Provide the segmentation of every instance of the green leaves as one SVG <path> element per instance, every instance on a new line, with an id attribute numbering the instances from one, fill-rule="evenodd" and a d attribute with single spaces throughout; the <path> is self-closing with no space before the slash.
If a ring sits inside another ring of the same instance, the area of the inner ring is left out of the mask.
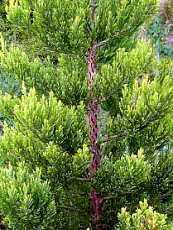
<path id="1" fill-rule="evenodd" d="M 147 17 L 152 15 L 155 9 L 156 3 L 158 1 L 153 0 L 137 1 L 130 2 L 129 0 L 125 0 L 116 1 L 118 0 L 110 1 L 102 0 L 104 1 L 98 1 L 98 6 L 96 12 L 96 23 L 95 28 L 97 36 L 96 40 L 99 41 L 104 41 L 105 39 L 116 40 L 122 39 L 123 36 L 128 36 L 132 34 L 146 19 L 146 17 Z"/>
<path id="2" fill-rule="evenodd" d="M 103 193 L 109 194 L 110 193 L 115 194 L 122 193 L 120 194 L 129 193 L 133 192 L 132 193 L 140 188 L 141 184 L 145 183 L 149 180 L 151 168 L 150 164 L 146 161 L 145 162 L 143 154 L 140 150 L 138 154 L 139 155 L 124 156 L 120 159 L 114 162 L 112 161 L 114 160 L 105 160 L 105 162 L 103 162 L 103 166 L 98 170 L 94 179 L 93 180 L 93 184 L 95 188 Z"/>
<path id="3" fill-rule="evenodd" d="M 173 83 L 171 78 L 167 77 L 163 80 L 156 78 L 150 82 L 147 77 L 141 82 L 141 85 L 136 81 L 131 89 L 126 87 L 123 92 L 123 97 L 120 104 L 120 109 L 122 116 L 122 124 L 120 119 L 119 122 L 119 126 L 121 122 L 121 127 L 126 127 L 127 132 L 131 133 L 133 139 L 138 132 L 140 136 L 137 137 L 140 146 L 150 145 L 150 143 L 157 145 L 159 143 L 156 139 L 152 142 L 152 136 L 156 137 L 158 138 L 161 134 L 165 139 L 164 134 L 169 138 L 172 129 L 171 116 L 172 107 L 171 106 L 173 98 L 172 89 Z M 150 137 L 144 133 L 150 132 Z M 129 94 L 130 91 L 134 93 Z M 142 135 L 143 132 L 144 137 Z"/>
<path id="4" fill-rule="evenodd" d="M 21 49 L 12 47 L 11 46 L 10 50 L 0 54 L 1 64 L 2 68 L 2 72 L 11 76 L 15 79 L 19 81 L 21 85 L 23 80 L 27 88 L 36 87 L 37 90 L 42 92 L 45 93 L 50 90 L 50 85 L 55 82 L 55 77 L 57 81 L 54 69 L 53 68 L 51 64 L 49 64 L 45 66 L 41 63 L 39 59 L 35 59 L 34 61 L 30 61 L 28 56 L 27 56 L 25 52 L 21 51 Z"/>
<path id="5" fill-rule="evenodd" d="M 146 76 L 142 81 L 140 86 L 140 83 L 136 81 L 135 82 L 132 88 L 130 89 L 126 87 L 125 88 L 123 92 L 123 97 L 121 101 L 120 106 L 121 113 L 123 117 L 127 119 L 128 123 L 133 126 L 133 121 L 136 121 L 135 122 L 140 119 L 140 117 L 147 122 L 151 119 L 151 123 L 153 120 L 157 120 L 157 116 L 162 117 L 166 112 L 170 112 L 171 110 L 170 103 L 173 99 L 172 88 L 173 90 L 173 84 L 172 80 L 168 77 L 165 77 L 162 82 L 160 79 L 155 78 L 154 81 L 149 82 L 151 81 Z M 159 110 L 159 115 L 158 113 Z M 142 124 L 142 119 L 141 122 Z"/>
<path id="6" fill-rule="evenodd" d="M 23 29 L 23 33 L 25 28 L 26 30 L 26 26 L 30 21 L 29 22 L 30 12 L 30 8 L 29 1 L 27 0 L 20 1 L 16 1 L 10 0 L 8 4 L 7 3 L 5 9 L 6 7 L 7 16 L 7 20 L 12 23 L 17 27 L 18 26 Z M 24 27 L 24 28 L 21 27 L 25 26 Z"/>
<path id="7" fill-rule="evenodd" d="M 119 114 L 119 102 L 122 96 L 122 90 L 126 84 L 129 88 L 135 79 L 137 80 L 147 73 L 152 75 L 155 70 L 156 66 L 156 62 L 151 45 L 148 43 L 138 42 L 135 48 L 128 52 L 123 49 L 118 50 L 112 64 L 102 65 L 101 69 L 97 76 L 95 83 L 95 94 L 101 99 L 102 107 L 107 110 L 114 114 Z"/>
<path id="8" fill-rule="evenodd" d="M 158 213 L 159 212 L 154 211 L 152 207 L 148 206 L 148 204 L 146 200 L 143 201 L 145 202 L 140 202 L 139 206 L 140 206 L 136 211 L 136 212 L 131 215 L 127 210 L 126 212 L 126 208 L 122 208 L 121 213 L 119 213 L 118 217 L 120 222 L 117 229 L 120 230 L 148 230 L 146 229 L 153 230 L 157 229 L 160 230 L 171 230 L 173 226 L 166 223 L 166 219 L 167 219 L 166 215 Z"/>
<path id="9" fill-rule="evenodd" d="M 31 173 L 23 163 L 20 163 L 18 167 L 14 169 L 10 164 L 8 168 L 0 168 L 0 174 L 1 178 L 0 187 L 0 209 L 3 210 L 3 215 L 5 215 L 5 221 L 10 229 L 17 229 L 21 230 L 26 228 L 29 229 L 47 228 L 52 229 L 53 219 L 55 215 L 55 203 L 49 187 L 48 183 L 41 180 L 41 171 L 37 169 L 34 173 Z"/>
<path id="10" fill-rule="evenodd" d="M 73 1 L 73 5 L 70 0 L 60 1 L 62 0 L 54 1 L 55 0 L 48 1 L 44 1 L 40 0 L 42 1 L 37 1 L 34 5 L 34 16 L 33 31 L 34 35 L 42 42 L 43 42 L 44 46 L 48 47 L 53 50 L 63 53 L 84 55 L 86 51 L 89 46 L 89 41 L 87 40 L 86 29 L 86 18 L 88 13 L 89 7 L 89 1 L 83 0 L 81 1 L 77 0 Z"/>
<path id="11" fill-rule="evenodd" d="M 15 106 L 18 102 L 19 100 L 18 98 L 14 96 L 14 97 L 9 94 L 5 94 L 5 96 L 1 91 L 0 96 L 1 100 L 0 101 L 0 120 L 7 123 L 7 124 L 11 126 L 13 125 L 13 121 L 14 117 L 13 110 Z"/>
<path id="12" fill-rule="evenodd" d="M 138 42 L 137 46 L 129 52 L 120 49 L 117 54 L 111 65 L 103 65 L 100 72 L 97 75 L 95 82 L 94 89 L 100 101 L 104 114 L 104 110 L 108 112 L 108 115 L 105 123 L 106 129 L 101 134 L 100 143 L 103 142 L 105 149 L 105 153 L 110 152 L 118 154 L 122 154 L 125 152 L 137 152 L 140 147 L 144 148 L 146 153 L 152 153 L 156 150 L 161 150 L 164 145 L 168 143 L 172 135 L 172 121 L 173 83 L 171 76 L 172 74 L 172 60 L 163 59 L 158 63 L 150 45 L 143 42 Z"/>
<path id="13" fill-rule="evenodd" d="M 157 1 L 155 0 L 125 1 L 109 0 L 97 1 L 96 6 L 93 6 L 89 0 L 75 0 L 72 5 L 70 0 L 64 0 L 66 1 L 58 0 L 34 1 L 22 0 L 24 1 L 16 2 L 10 1 L 10 4 L 6 7 L 7 11 L 7 18 L 10 22 L 12 27 L 16 28 L 20 32 L 18 37 L 25 39 L 30 39 L 30 35 L 37 47 L 41 45 L 46 50 L 78 56 L 84 56 L 93 42 L 104 43 L 105 46 L 98 52 L 99 60 L 107 58 L 112 56 L 116 49 L 120 47 L 127 47 L 127 38 L 131 37 L 138 29 L 140 25 L 144 23 L 155 11 Z"/>
<path id="14" fill-rule="evenodd" d="M 57 71 L 57 75 L 56 80 L 52 86 L 52 89 L 55 95 L 56 96 L 66 104 L 75 105 L 80 103 L 80 101 L 86 101 L 87 99 L 87 80 L 86 76 L 87 70 L 85 62 L 80 58 L 78 58 L 70 57 L 66 55 L 62 55 L 59 59 L 59 65 L 56 71 Z"/>
<path id="15" fill-rule="evenodd" d="M 116 50 L 121 47 L 122 49 L 123 47 L 127 48 L 131 47 L 133 41 L 133 37 L 139 28 L 145 21 L 149 19 L 156 9 L 157 2 L 156 0 L 134 1 L 132 2 L 128 0 L 117 1 L 117 0 L 112 1 L 108 1 L 104 0 L 105 1 L 99 1 L 98 6 L 96 13 L 96 19 L 95 28 L 96 40 L 103 44 L 103 49 L 101 49 L 99 53 L 99 57 L 101 60 L 108 61 L 114 56 Z"/>
<path id="16" fill-rule="evenodd" d="M 172 61 L 167 59 L 158 61 L 152 48 L 149 43 L 139 42 L 134 46 L 136 33 L 140 25 L 150 18 L 151 14 L 156 10 L 157 0 L 98 0 L 94 7 L 89 0 L 32 0 L 10 0 L 6 6 L 7 17 L 4 21 L 4 25 L 8 26 L 8 33 L 3 37 L 12 39 L 6 42 L 2 39 L 2 50 L 0 54 L 0 73 L 19 83 L 19 91 L 17 95 L 13 89 L 9 91 L 12 95 L 6 94 L 4 89 L 0 97 L 0 106 L 1 118 L 4 122 L 4 134 L 0 140 L 0 209 L 3 213 L 8 227 L 12 229 L 87 229 L 90 225 L 89 209 L 90 209 L 89 195 L 92 188 L 102 195 L 104 200 L 103 210 L 104 214 L 102 221 L 112 229 L 117 225 L 116 215 L 122 207 L 127 206 L 129 212 L 134 211 L 139 201 L 145 198 L 157 209 L 168 213 L 172 203 L 172 170 L 173 166 L 168 147 L 172 147 L 172 133 L 173 127 L 172 118 L 173 100 Z M 86 54 L 93 43 L 97 45 L 97 73 L 93 88 L 93 94 L 101 107 L 98 119 L 99 137 L 98 141 L 101 145 L 102 161 L 97 173 L 91 177 L 88 173 L 92 157 L 88 146 L 89 140 L 86 105 L 93 95 L 88 95 Z M 159 226 L 166 226 L 165 217 L 155 212 L 144 202 L 133 216 L 124 210 L 119 216 L 119 229 L 153 229 Z M 13 126 L 6 121 L 12 121 Z"/>
<path id="17" fill-rule="evenodd" d="M 47 145 L 34 136 L 28 129 L 28 131 L 27 136 L 23 134 L 21 129 L 19 130 L 14 129 L 16 128 L 9 128 L 5 127 L 4 131 L 5 129 L 4 135 L 1 139 L 0 144 L 1 148 L 0 149 L 0 163 L 3 167 L 3 165 L 8 165 L 10 161 L 11 165 L 15 165 L 19 162 L 21 161 L 25 161 L 30 167 L 32 169 L 36 168 L 37 166 L 41 167 L 42 165 L 44 166 L 46 162 L 43 156 L 43 152 L 45 149 Z"/>
<path id="18" fill-rule="evenodd" d="M 81 104 L 77 108 L 64 106 L 61 101 L 57 101 L 51 92 L 48 99 L 43 96 L 40 98 L 37 96 L 35 90 L 31 90 L 28 96 L 22 96 L 21 100 L 19 105 L 14 108 L 15 119 L 16 123 L 16 128 L 21 129 L 22 127 L 22 132 L 27 134 L 28 130 L 32 132 L 35 137 L 46 143 L 52 141 L 71 153 L 77 150 L 83 143 L 86 138 L 87 133 L 86 129 L 85 114 L 84 106 Z"/>
<path id="19" fill-rule="evenodd" d="M 57 98 L 66 104 L 71 105 L 76 105 L 80 103 L 80 101 L 86 101 L 87 97 L 87 83 L 86 74 L 87 70 L 84 61 L 79 58 L 70 57 L 66 55 L 61 55 L 59 58 L 59 62 L 58 67 L 53 66 L 48 60 L 44 64 L 40 59 L 36 59 L 31 61 L 25 52 L 18 48 L 10 48 L 9 51 L 0 54 L 0 58 L 2 69 L 3 75 L 9 75 L 11 80 L 13 79 L 13 83 L 17 79 L 21 92 L 23 81 L 28 92 L 31 87 L 34 87 L 39 94 L 45 94 L 47 97 L 51 90 Z"/>
<path id="20" fill-rule="evenodd" d="M 10 161 L 14 166 L 19 160 L 23 160 L 35 168 L 35 166 L 45 166 L 47 159 L 42 155 L 49 143 L 52 143 L 56 145 L 60 148 L 60 153 L 66 151 L 70 154 L 74 154 L 87 140 L 87 128 L 85 118 L 85 109 L 82 103 L 76 107 L 68 107 L 63 105 L 61 101 L 57 101 L 51 92 L 47 99 L 43 95 L 40 99 L 33 88 L 28 95 L 23 95 L 21 99 L 19 100 L 8 95 L 1 95 L 0 109 L 3 115 L 3 119 L 8 122 L 7 118 L 12 121 L 15 128 L 11 128 L 5 127 L 5 133 L 0 142 L 0 152 L 1 158 L 0 160 L 1 164 L 7 163 Z"/>

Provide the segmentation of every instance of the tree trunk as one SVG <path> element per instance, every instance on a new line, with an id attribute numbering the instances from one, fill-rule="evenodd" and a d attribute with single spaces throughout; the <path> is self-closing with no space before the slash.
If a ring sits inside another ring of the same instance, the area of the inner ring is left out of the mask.
<path id="1" fill-rule="evenodd" d="M 93 156 L 89 170 L 90 177 L 94 176 L 95 173 L 99 167 L 101 162 L 101 154 L 100 145 L 97 143 L 98 139 L 99 131 L 98 124 L 99 106 L 97 101 L 93 92 L 93 88 L 94 80 L 96 73 L 96 46 L 95 44 L 89 49 L 88 54 L 88 58 L 87 62 L 88 68 L 88 84 L 90 100 L 88 106 L 88 116 L 90 131 L 89 138 L 90 136 L 90 150 Z M 100 194 L 99 195 L 93 187 L 93 189 L 90 194 L 91 206 L 91 214 L 92 228 L 98 230 L 98 229 L 102 229 L 100 221 L 101 221 L 103 203 L 103 199 Z"/>

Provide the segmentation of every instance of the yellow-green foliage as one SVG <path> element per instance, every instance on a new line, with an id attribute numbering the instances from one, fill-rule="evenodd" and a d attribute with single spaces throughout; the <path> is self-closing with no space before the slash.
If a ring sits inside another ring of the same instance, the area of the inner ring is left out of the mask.
<path id="1" fill-rule="evenodd" d="M 4 132 L 0 142 L 0 165 L 7 168 L 9 162 L 13 167 L 17 167 L 19 161 L 23 161 L 29 170 L 34 171 L 39 166 L 43 180 L 48 180 L 56 201 L 57 211 L 56 218 L 60 229 L 73 229 L 82 222 L 87 228 L 89 221 L 88 213 L 89 205 L 88 194 L 93 186 L 105 197 L 104 214 L 105 221 L 114 218 L 122 206 L 127 205 L 130 210 L 134 210 L 138 202 L 146 196 L 157 209 L 171 215 L 168 211 L 172 205 L 170 192 L 173 168 L 171 153 L 167 152 L 168 144 L 171 145 L 173 127 L 172 122 L 173 82 L 171 77 L 172 71 L 172 60 L 163 59 L 159 64 L 149 43 L 140 42 L 129 52 L 123 49 L 119 49 L 112 63 L 103 65 L 97 75 L 94 87 L 95 93 L 101 104 L 101 114 L 99 118 L 105 120 L 99 120 L 100 127 L 105 127 L 101 131 L 99 140 L 101 144 L 103 157 L 101 166 L 92 180 L 87 177 L 87 171 L 92 157 L 89 152 L 88 145 L 87 111 L 86 107 L 87 97 L 85 74 L 86 68 L 83 61 L 78 61 L 78 57 L 73 59 L 61 54 L 59 65 L 56 67 L 49 63 L 43 63 L 38 59 L 31 61 L 27 55 L 18 48 L 13 48 L 1 52 L 1 64 L 3 71 L 13 76 L 21 82 L 21 97 L 4 94 L 0 94 L 0 110 L 4 116 L 12 120 L 13 126 L 5 125 Z M 79 216 L 79 212 L 72 214 L 64 208 L 59 208 L 66 206 L 85 211 Z M 114 217 L 109 215 L 108 210 L 114 210 Z M 168 194 L 165 201 L 162 197 L 165 193 Z M 164 159 L 160 153 L 165 149 Z M 28 89 L 33 85 L 37 89 Z M 141 146 L 144 150 L 138 153 Z M 70 220 L 73 215 L 75 221 Z M 50 92 L 52 86 L 54 93 Z M 83 84 L 81 88 L 79 83 Z"/>
<path id="2" fill-rule="evenodd" d="M 98 194 L 102 195 L 104 201 L 101 218 L 105 228 L 112 229 L 116 227 L 122 230 L 129 229 L 138 229 L 142 226 L 151 230 L 162 229 L 167 229 L 166 221 L 172 221 L 172 205 L 173 197 L 172 192 L 173 170 L 172 143 L 173 124 L 172 120 L 173 100 L 173 62 L 169 59 L 157 59 L 151 44 L 142 41 L 135 43 L 135 36 L 140 25 L 149 20 L 156 9 L 158 0 L 98 0 L 95 11 L 89 0 L 16 0 L 6 1 L 6 17 L 1 19 L 6 27 L 2 32 L 0 58 L 0 83 L 6 79 L 15 80 L 19 85 L 19 94 L 13 90 L 6 92 L 3 88 L 0 97 L 0 119 L 4 124 L 4 134 L 0 138 L 0 212 L 9 229 L 23 230 L 36 229 L 66 229 L 70 230 L 94 228 L 91 224 L 91 218 L 90 195 L 94 188 Z M 100 112 L 97 118 L 99 133 L 98 143 L 101 148 L 101 164 L 94 176 L 89 174 L 92 157 L 89 146 L 88 103 L 93 95 L 100 105 Z M 87 53 L 93 42 L 97 42 L 97 71 L 92 94 L 88 92 L 87 79 Z M 138 203 L 146 197 L 158 213 L 149 208 L 145 202 L 135 214 L 129 214 L 135 211 Z M 123 211 L 117 216 L 123 206 L 130 212 Z M 168 220 L 158 212 L 168 215 Z M 146 221 L 146 226 L 141 225 Z"/>
<path id="3" fill-rule="evenodd" d="M 84 105 L 81 103 L 76 109 L 75 106 L 67 107 L 69 106 L 64 106 L 62 102 L 57 100 L 53 95 L 53 93 L 50 93 L 49 97 L 42 96 L 41 98 L 38 97 L 34 89 L 31 89 L 28 95 L 23 95 L 19 103 L 14 106 L 11 113 L 14 117 L 15 127 L 23 133 L 26 134 L 31 133 L 39 140 L 46 143 L 52 141 L 68 151 L 72 153 L 78 149 L 82 145 L 86 138 L 87 132 L 84 110 Z M 7 112 L 8 112 L 8 108 L 6 104 L 1 103 L 1 110 Z M 6 96 L 2 96 L 3 101 Z M 14 101 L 10 101 L 11 103 Z"/>
<path id="4" fill-rule="evenodd" d="M 41 94 L 49 95 L 48 94 L 51 90 L 56 97 L 62 101 L 67 104 L 78 104 L 82 100 L 86 100 L 87 94 L 87 86 L 86 71 L 86 67 L 84 61 L 79 58 L 73 58 L 66 55 L 62 55 L 59 59 L 59 65 L 55 68 L 47 59 L 46 63 L 42 63 L 40 59 L 30 60 L 26 53 L 20 49 L 16 47 L 12 47 L 8 50 L 0 51 L 0 62 L 3 73 L 7 75 L 10 75 L 12 79 L 17 80 L 22 86 L 23 80 L 28 91 L 32 86 Z"/>
<path id="5" fill-rule="evenodd" d="M 136 212 L 131 215 L 127 210 L 126 212 L 126 208 L 122 208 L 121 213 L 118 214 L 118 216 L 120 223 L 117 229 L 120 230 L 171 230 L 173 227 L 173 225 L 168 225 L 166 222 L 167 217 L 163 214 L 161 214 L 153 210 L 153 208 L 149 206 L 146 200 L 143 201 L 145 202 L 140 202 L 139 206 L 140 206 L 136 211 Z"/>
<path id="6" fill-rule="evenodd" d="M 0 168 L 0 175 L 1 179 L 0 184 L 0 208 L 2 213 L 5 217 L 5 221 L 10 229 L 16 229 L 20 230 L 25 229 L 35 229 L 39 228 L 44 229 L 52 229 L 53 219 L 55 215 L 55 203 L 53 199 L 49 185 L 46 181 L 41 181 L 41 172 L 38 168 L 34 173 L 31 173 L 23 163 L 19 163 L 19 165 L 13 168 L 10 164 L 7 168 Z"/>

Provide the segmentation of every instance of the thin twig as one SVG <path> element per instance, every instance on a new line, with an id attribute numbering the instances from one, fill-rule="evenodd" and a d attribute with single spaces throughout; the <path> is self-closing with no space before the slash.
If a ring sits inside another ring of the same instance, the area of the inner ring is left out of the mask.
<path id="1" fill-rule="evenodd" d="M 86 178 L 74 177 L 69 178 L 72 180 L 82 181 L 86 182 L 90 182 L 92 180 L 90 178 Z"/>
<path id="2" fill-rule="evenodd" d="M 85 211 L 81 209 L 76 208 L 71 206 L 64 206 L 58 205 L 58 208 L 64 209 L 68 209 L 67 210 L 76 212 L 85 213 Z"/>
<path id="3" fill-rule="evenodd" d="M 116 135 L 111 136 L 107 136 L 102 142 L 102 144 L 110 142 L 114 140 L 116 140 L 120 138 L 123 138 L 129 134 L 125 131 L 121 133 Z"/>

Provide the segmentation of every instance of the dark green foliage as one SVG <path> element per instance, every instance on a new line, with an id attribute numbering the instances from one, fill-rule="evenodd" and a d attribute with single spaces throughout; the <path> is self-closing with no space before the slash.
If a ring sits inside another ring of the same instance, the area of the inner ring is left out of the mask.
<path id="1" fill-rule="evenodd" d="M 61 52 L 71 55 L 79 55 L 83 57 L 85 56 L 91 42 L 96 41 L 100 44 L 104 44 L 105 48 L 99 52 L 100 60 L 109 60 L 113 55 L 114 57 L 115 50 L 122 46 L 128 46 L 130 37 L 137 31 L 138 27 L 154 13 L 156 9 L 156 0 L 145 0 L 135 1 L 132 3 L 128 1 L 116 1 L 108 0 L 98 1 L 96 7 L 96 11 L 91 11 L 90 0 L 81 0 L 83 1 L 75 0 L 72 5 L 70 0 L 61 1 L 61 0 L 56 1 L 52 0 L 48 1 L 32 1 L 25 0 L 14 3 L 12 0 L 7 8 L 7 18 L 11 25 L 11 27 L 14 32 L 16 38 L 27 40 L 31 44 L 31 48 L 38 50 L 37 54 L 42 57 L 49 56 L 54 56 L 56 60 Z M 95 23 L 93 23 L 93 18 L 96 13 Z M 31 24 L 31 12 L 33 17 Z"/>

